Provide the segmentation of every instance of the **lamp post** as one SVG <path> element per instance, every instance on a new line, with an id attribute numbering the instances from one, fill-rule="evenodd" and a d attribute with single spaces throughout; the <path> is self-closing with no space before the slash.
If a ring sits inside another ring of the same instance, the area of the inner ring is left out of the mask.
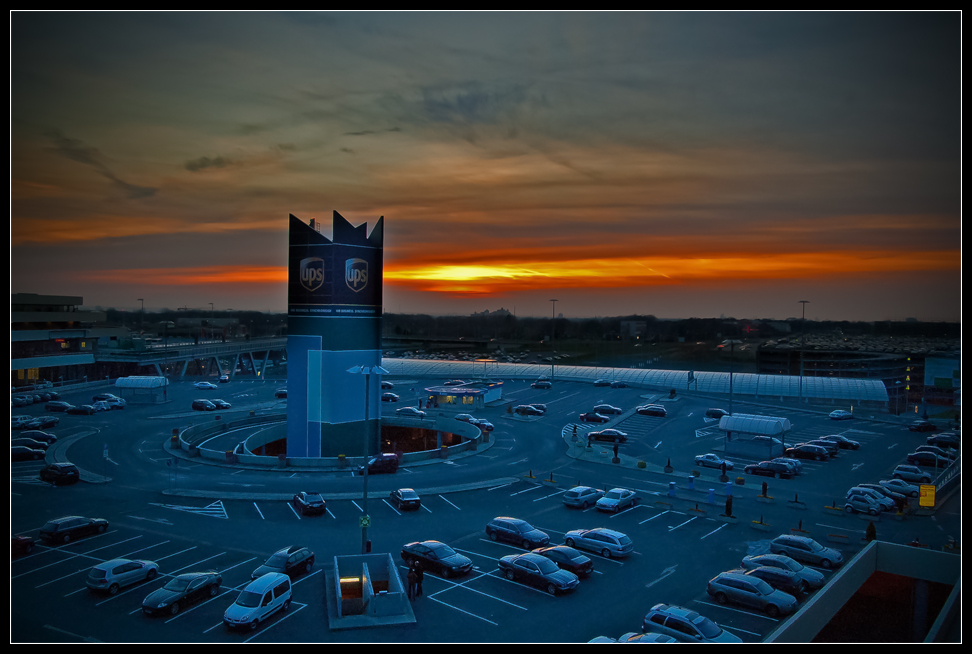
<path id="1" fill-rule="evenodd" d="M 805 338 L 805 329 L 804 325 L 805 319 L 805 306 L 809 301 L 804 300 L 799 301 L 803 306 L 803 312 L 801 320 L 801 337 L 800 360 L 800 400 L 802 403 L 803 397 L 803 382 L 804 360 Z"/>
<path id="2" fill-rule="evenodd" d="M 144 299 L 138 298 L 140 299 L 136 299 L 141 303 L 141 307 L 139 327 L 140 331 L 143 329 L 144 317 Z"/>
<path id="3" fill-rule="evenodd" d="M 365 422 L 363 444 L 363 488 L 361 525 L 362 531 L 362 554 L 367 554 L 369 549 L 367 536 L 370 519 L 368 515 L 368 462 L 369 428 L 368 424 L 370 404 L 370 377 L 373 373 L 379 376 L 389 372 L 379 366 L 354 366 L 346 371 L 352 374 L 361 374 L 365 376 Z"/>
<path id="4" fill-rule="evenodd" d="M 551 351 L 553 348 L 553 344 L 555 333 L 555 326 L 556 312 L 555 310 L 557 299 L 551 299 L 552 307 L 552 316 L 551 339 Z"/>
<path id="5" fill-rule="evenodd" d="M 730 370 L 729 401 L 729 415 L 732 416 L 733 412 L 732 406 L 733 402 L 733 379 L 734 359 L 733 352 L 735 344 L 743 342 L 735 339 L 726 339 L 722 344 L 723 346 L 727 344 L 730 346 Z M 728 438 L 728 431 L 724 438 Z"/>

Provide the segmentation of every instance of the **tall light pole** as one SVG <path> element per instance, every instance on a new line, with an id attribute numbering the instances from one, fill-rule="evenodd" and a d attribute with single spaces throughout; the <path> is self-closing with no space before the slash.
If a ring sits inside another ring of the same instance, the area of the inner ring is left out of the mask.
<path id="1" fill-rule="evenodd" d="M 365 425 L 363 443 L 363 484 L 362 515 L 360 520 L 362 532 L 362 554 L 367 554 L 369 549 L 367 533 L 370 520 L 367 507 L 368 499 L 368 470 L 369 464 L 368 460 L 369 454 L 368 450 L 370 431 L 368 423 L 369 419 L 370 399 L 370 377 L 373 373 L 379 376 L 389 372 L 379 366 L 355 366 L 347 370 L 348 373 L 365 375 Z"/>
<path id="2" fill-rule="evenodd" d="M 729 415 L 732 416 L 733 414 L 732 406 L 733 402 L 733 382 L 734 360 L 733 352 L 735 344 L 742 342 L 734 339 L 726 339 L 722 344 L 723 346 L 729 343 L 730 349 L 730 369 L 729 402 Z M 728 439 L 729 432 L 727 431 L 724 438 Z M 725 441 L 724 443 L 724 449 L 725 447 Z"/>
<path id="3" fill-rule="evenodd" d="M 144 316 L 144 299 L 139 298 L 137 301 L 141 302 L 141 307 L 140 320 L 139 327 L 140 331 L 143 330 Z"/>
<path id="4" fill-rule="evenodd" d="M 803 314 L 801 320 L 801 337 L 800 360 L 800 403 L 803 399 L 803 383 L 804 361 L 805 337 L 805 328 L 804 324 L 805 320 L 805 306 L 809 301 L 804 300 L 799 301 L 803 306 Z"/>
<path id="5" fill-rule="evenodd" d="M 552 317 L 551 340 L 551 350 L 553 347 L 553 342 L 554 340 L 555 328 L 556 310 L 555 310 L 557 299 L 551 299 L 552 307 Z"/>

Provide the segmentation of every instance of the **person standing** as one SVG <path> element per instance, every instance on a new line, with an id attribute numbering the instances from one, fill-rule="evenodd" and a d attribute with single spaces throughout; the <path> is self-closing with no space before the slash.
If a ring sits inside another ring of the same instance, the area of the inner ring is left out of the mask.
<path id="1" fill-rule="evenodd" d="M 408 598 L 413 601 L 416 597 L 416 593 L 418 580 L 418 576 L 414 564 L 409 567 L 409 571 L 407 575 L 408 588 L 407 589 Z"/>
<path id="2" fill-rule="evenodd" d="M 424 571 L 420 563 L 417 562 L 415 567 L 416 577 L 416 591 L 415 596 L 416 598 L 421 597 L 423 592 L 422 589 L 424 575 Z"/>

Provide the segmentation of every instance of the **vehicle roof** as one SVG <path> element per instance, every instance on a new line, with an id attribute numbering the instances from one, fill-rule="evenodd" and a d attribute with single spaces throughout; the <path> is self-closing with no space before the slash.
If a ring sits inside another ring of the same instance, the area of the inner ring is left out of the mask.
<path id="1" fill-rule="evenodd" d="M 245 590 L 256 593 L 263 593 L 270 587 L 284 580 L 289 582 L 289 578 L 286 574 L 274 572 L 269 572 L 254 580 L 245 587 Z"/>
<path id="2" fill-rule="evenodd" d="M 116 559 L 108 560 L 93 566 L 94 569 L 107 570 L 116 566 L 134 561 L 129 559 L 121 558 Z"/>

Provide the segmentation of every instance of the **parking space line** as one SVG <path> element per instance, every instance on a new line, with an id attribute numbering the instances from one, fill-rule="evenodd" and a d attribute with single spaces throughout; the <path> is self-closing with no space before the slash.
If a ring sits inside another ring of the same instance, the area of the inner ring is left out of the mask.
<path id="1" fill-rule="evenodd" d="M 684 522 L 674 527 L 669 527 L 669 532 L 674 530 L 691 522 L 697 519 L 697 517 L 692 517 L 690 518 Z"/>
<path id="2" fill-rule="evenodd" d="M 299 521 L 301 517 L 296 511 L 290 503 L 287 503 L 288 508 L 290 509 L 295 516 Z M 262 518 L 262 513 L 261 516 Z"/>
<path id="3" fill-rule="evenodd" d="M 489 493 L 490 492 L 497 489 L 501 489 L 509 486 L 517 482 L 511 482 L 498 486 L 487 489 Z"/>
<path id="4" fill-rule="evenodd" d="M 133 555 L 138 553 L 170 542 L 171 541 L 167 540 L 162 542 L 151 545 L 144 548 L 127 553 L 115 558 L 128 558 Z"/>
<path id="5" fill-rule="evenodd" d="M 439 603 L 446 606 L 475 618 L 482 620 L 491 624 L 498 627 L 498 624 L 481 616 L 472 613 L 464 610 L 431 596 L 429 596 L 429 600 L 430 599 Z"/>
<path id="6" fill-rule="evenodd" d="M 529 492 L 543 487 L 539 485 L 538 485 L 534 485 L 529 488 L 519 491 L 510 494 L 510 498 L 511 497 L 527 492 Z"/>
<path id="7" fill-rule="evenodd" d="M 637 524 L 643 524 L 668 513 L 672 511 L 670 510 L 666 510 L 642 521 Z"/>
<path id="8" fill-rule="evenodd" d="M 264 516 L 257 505 L 256 502 L 252 502 L 254 506 L 261 518 L 265 520 L 265 518 Z"/>
<path id="9" fill-rule="evenodd" d="M 189 551 L 193 550 L 197 548 L 197 546 L 194 546 L 187 549 L 162 557 L 155 559 L 156 562 L 170 558 Z"/>
<path id="10" fill-rule="evenodd" d="M 143 537 L 140 535 L 116 543 L 82 553 L 68 553 L 68 557 L 54 562 L 22 573 L 11 577 L 13 579 L 59 564 L 71 560 L 75 558 L 84 557 L 102 561 L 99 557 L 90 556 L 90 552 L 94 552 L 123 543 Z M 63 551 L 56 548 L 52 548 L 47 551 Z M 46 585 L 46 583 L 41 585 Z"/>
<path id="11" fill-rule="evenodd" d="M 704 539 L 713 534 L 719 531 L 728 525 L 728 523 L 724 523 L 718 527 L 717 528 L 701 537 L 700 540 Z"/>
<path id="12" fill-rule="evenodd" d="M 553 497 L 565 493 L 568 489 L 564 488 L 566 489 L 561 489 L 556 492 L 550 494 L 537 499 L 533 500 L 534 502 L 544 500 L 550 497 Z"/>
<path id="13" fill-rule="evenodd" d="M 396 513 L 396 514 L 400 516 L 403 515 L 385 499 L 383 497 L 382 502 L 384 503 Z"/>
<path id="14" fill-rule="evenodd" d="M 747 615 L 762 618 L 774 622 L 779 622 L 779 619 L 775 619 L 763 614 L 738 609 L 728 606 L 715 603 L 715 604 L 701 600 L 694 600 L 695 602 L 706 605 L 740 613 Z"/>
<path id="15" fill-rule="evenodd" d="M 307 606 L 306 604 L 300 604 L 300 606 L 295 610 L 289 612 L 285 615 L 272 623 L 269 627 L 261 630 L 244 641 L 244 643 L 248 643 L 255 638 L 265 633 L 282 622 L 295 614 Z M 296 605 L 296 602 L 292 602 L 292 605 Z"/>

